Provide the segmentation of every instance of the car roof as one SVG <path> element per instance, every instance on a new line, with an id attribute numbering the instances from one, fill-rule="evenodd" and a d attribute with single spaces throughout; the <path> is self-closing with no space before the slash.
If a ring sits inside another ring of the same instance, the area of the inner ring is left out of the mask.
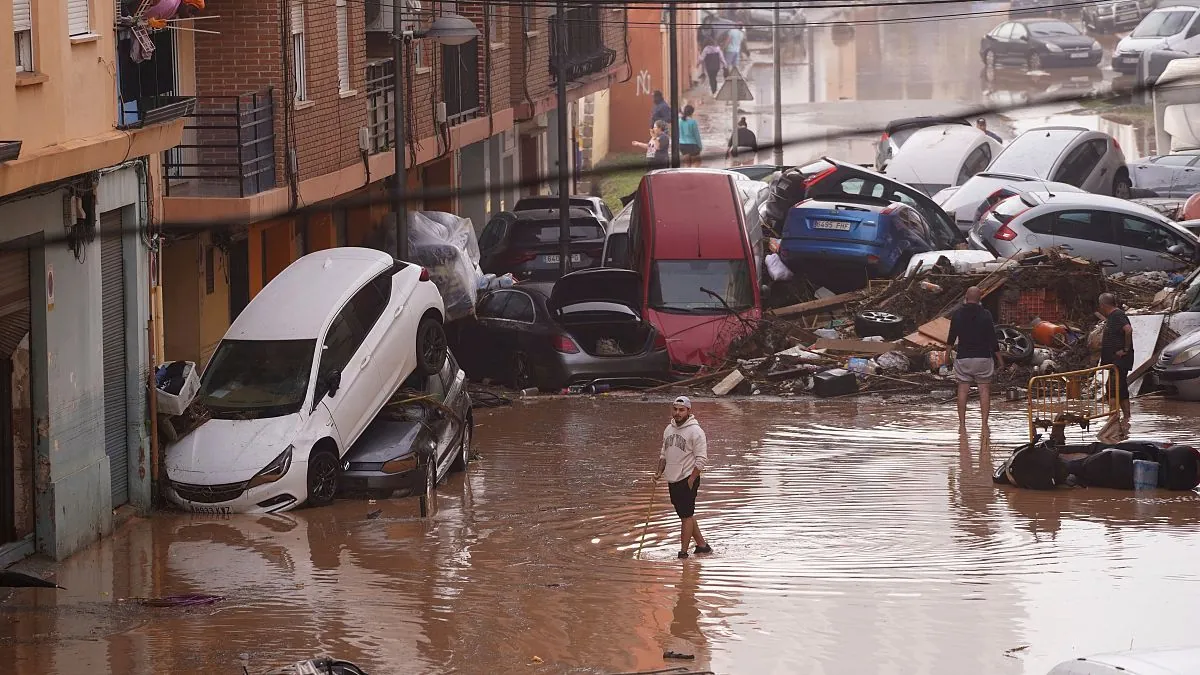
<path id="1" fill-rule="evenodd" d="M 517 211 L 513 212 L 517 217 L 517 221 L 531 221 L 552 220 L 556 221 L 560 219 L 560 209 L 556 208 L 549 208 L 545 209 L 537 209 Z M 589 219 L 598 220 L 595 213 L 587 209 L 573 207 L 569 209 L 569 217 L 572 219 Z"/>
<path id="2" fill-rule="evenodd" d="M 393 267 L 397 263 L 390 255 L 373 249 L 353 247 L 341 247 L 314 252 L 302 257 L 290 265 L 264 287 L 241 312 L 225 334 L 224 339 L 243 340 L 319 339 L 326 324 L 354 293 L 371 279 Z"/>
<path id="3" fill-rule="evenodd" d="M 953 182 L 959 171 L 960 165 L 967 156 L 982 144 L 987 144 L 987 134 L 972 126 L 950 125 L 923 127 L 912 134 L 892 159 L 885 174 L 895 176 L 913 167 L 932 174 L 927 176 L 913 176 L 918 182 L 940 182 L 932 179 L 949 177 L 949 182 Z M 903 182 L 904 178 L 893 178 Z"/>
<path id="4" fill-rule="evenodd" d="M 742 173 L 726 169 L 703 167 L 682 168 L 671 168 L 655 169 L 650 171 L 645 175 L 676 174 L 701 174 L 722 175 L 731 177 L 737 180 L 752 180 Z"/>
<path id="5" fill-rule="evenodd" d="M 1045 204 L 1060 206 L 1069 206 L 1076 205 L 1080 206 L 1142 215 L 1161 222 L 1172 222 L 1160 213 L 1146 206 L 1127 200 L 1109 196 L 1086 192 L 1066 192 L 1054 193 L 1036 190 L 1027 190 L 1022 193 L 1031 195 L 1039 201 Z"/>
<path id="6" fill-rule="evenodd" d="M 645 176 L 639 189 L 648 191 L 655 221 L 652 257 L 656 259 L 690 259 L 711 258 L 728 259 L 735 251 L 738 258 L 745 256 L 746 231 L 743 224 L 742 201 L 733 186 L 733 171 L 691 169 L 653 172 Z"/>
<path id="7" fill-rule="evenodd" d="M 931 126 L 945 124 L 949 124 L 963 126 L 970 126 L 971 124 L 965 117 L 943 116 L 936 115 L 932 116 L 922 116 L 907 118 L 902 118 L 890 121 L 885 125 L 885 132 L 890 135 L 896 131 L 913 126 Z"/>

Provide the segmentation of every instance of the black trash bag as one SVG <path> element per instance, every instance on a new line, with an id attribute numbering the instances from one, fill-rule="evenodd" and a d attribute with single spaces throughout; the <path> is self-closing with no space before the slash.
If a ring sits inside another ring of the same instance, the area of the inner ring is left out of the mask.
<path id="1" fill-rule="evenodd" d="M 1074 475 L 1078 483 L 1085 486 L 1132 490 L 1134 486 L 1133 465 L 1135 457 L 1133 452 L 1116 448 L 1108 448 L 1084 458 L 1068 462 L 1068 472 Z"/>
<path id="2" fill-rule="evenodd" d="M 1043 490 L 1051 490 L 1066 483 L 1067 475 L 1066 464 L 1059 456 L 1054 446 L 1047 441 L 1038 440 L 1031 444 L 1026 444 L 1017 448 L 1009 458 L 996 469 L 993 479 L 996 484 L 1005 484 L 1026 489 Z"/>
<path id="3" fill-rule="evenodd" d="M 1122 489 L 1133 489 L 1132 476 L 1132 461 L 1140 460 L 1158 462 L 1158 486 L 1165 489 L 1183 491 L 1195 489 L 1200 483 L 1200 451 L 1189 445 L 1168 446 L 1158 443 L 1143 441 L 1126 441 L 1116 444 L 1092 443 L 1086 446 L 1069 446 L 1063 449 L 1063 453 L 1087 453 L 1088 457 L 1070 462 L 1070 471 L 1084 484 L 1100 487 L 1112 487 Z M 1121 473 L 1125 471 L 1125 456 L 1100 456 L 1112 451 L 1129 453 L 1128 482 Z M 1119 471 L 1115 476 L 1111 473 L 1114 467 Z"/>
<path id="4" fill-rule="evenodd" d="M 178 396 L 186 382 L 186 369 L 187 363 L 183 361 L 175 361 L 165 366 L 162 371 L 157 376 L 157 385 L 159 389 L 174 396 Z"/>

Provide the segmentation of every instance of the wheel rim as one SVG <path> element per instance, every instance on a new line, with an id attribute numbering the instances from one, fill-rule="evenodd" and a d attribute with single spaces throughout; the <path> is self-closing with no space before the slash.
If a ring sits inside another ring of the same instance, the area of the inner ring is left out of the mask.
<path id="1" fill-rule="evenodd" d="M 998 341 L 1004 349 L 1005 352 L 1011 354 L 1019 354 L 1026 351 L 1032 346 L 1029 340 L 1024 334 L 1017 330 L 1012 328 L 1004 328 L 999 331 Z"/>
<path id="2" fill-rule="evenodd" d="M 320 454 L 314 461 L 312 484 L 310 488 L 310 495 L 318 500 L 325 501 L 332 499 L 336 489 L 337 467 L 336 461 L 329 454 Z"/>
<path id="3" fill-rule="evenodd" d="M 466 423 L 462 445 L 462 462 L 464 469 L 468 465 L 470 458 L 470 452 L 472 436 L 472 421 L 469 417 Z"/>
<path id="4" fill-rule="evenodd" d="M 873 310 L 869 310 L 862 313 L 863 318 L 874 323 L 891 324 L 900 323 L 901 320 L 899 316 L 885 312 Z"/>
<path id="5" fill-rule="evenodd" d="M 422 356 L 428 366 L 440 365 L 439 361 L 441 356 L 444 352 L 446 345 L 445 335 L 438 329 L 438 325 L 434 323 L 429 323 L 423 330 L 421 342 L 423 350 Z"/>

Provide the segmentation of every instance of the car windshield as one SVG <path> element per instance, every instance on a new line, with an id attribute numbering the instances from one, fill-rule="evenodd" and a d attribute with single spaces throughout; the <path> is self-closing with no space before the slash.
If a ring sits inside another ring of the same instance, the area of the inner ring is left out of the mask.
<path id="1" fill-rule="evenodd" d="M 754 300 L 750 270 L 746 260 L 661 260 L 655 262 L 652 268 L 649 293 L 650 308 L 670 312 L 705 314 L 720 314 L 729 310 L 740 311 L 753 307 Z M 707 291 L 717 294 L 719 299 Z"/>
<path id="2" fill-rule="evenodd" d="M 556 221 L 519 221 L 513 225 L 512 244 L 522 246 L 542 244 L 551 244 L 560 241 L 560 224 Z M 582 219 L 576 218 L 571 220 L 570 229 L 570 236 L 571 240 L 604 239 L 604 230 L 596 219 Z"/>
<path id="3" fill-rule="evenodd" d="M 1075 129 L 1055 129 L 1039 130 L 1035 129 L 1022 134 L 1005 147 L 988 168 L 987 173 L 1018 173 L 1027 175 L 1032 174 L 1039 178 L 1047 178 L 1057 159 L 1063 152 L 1082 132 Z"/>
<path id="4" fill-rule="evenodd" d="M 1157 37 L 1167 37 L 1182 32 L 1195 12 L 1194 11 L 1180 10 L 1173 11 L 1153 11 L 1143 19 L 1131 34 L 1132 38 Z"/>
<path id="5" fill-rule="evenodd" d="M 1028 28 L 1031 34 L 1036 37 L 1059 36 L 1065 36 L 1080 35 L 1079 31 L 1073 25 L 1060 21 L 1048 21 L 1029 24 Z"/>
<path id="6" fill-rule="evenodd" d="M 211 411 L 215 419 L 250 419 L 282 416 L 298 412 L 305 400 L 316 344 L 316 339 L 296 340 L 223 340 L 205 370 L 202 378 L 197 400 Z"/>

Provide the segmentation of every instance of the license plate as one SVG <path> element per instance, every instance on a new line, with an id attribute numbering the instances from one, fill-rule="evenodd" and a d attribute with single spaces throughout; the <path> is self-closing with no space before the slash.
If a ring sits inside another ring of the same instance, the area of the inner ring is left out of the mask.
<path id="1" fill-rule="evenodd" d="M 1133 57 L 1124 57 L 1122 60 L 1123 63 L 1128 64 L 1135 64 L 1139 62 L 1139 58 L 1135 56 Z"/>
<path id="2" fill-rule="evenodd" d="M 848 231 L 851 229 L 851 224 L 847 222 L 823 220 L 817 220 L 813 222 L 813 229 Z"/>
<path id="3" fill-rule="evenodd" d="M 1089 56 L 1089 52 L 1077 52 L 1070 54 L 1070 58 L 1075 59 L 1080 59 L 1085 58 Z"/>
<path id="4" fill-rule="evenodd" d="M 232 508 L 229 506 L 214 506 L 192 505 L 190 508 L 193 513 L 220 515 L 232 515 Z"/>
<path id="5" fill-rule="evenodd" d="M 544 255 L 544 261 L 549 264 L 558 264 L 561 259 L 560 255 Z M 576 263 L 581 262 L 581 254 L 571 254 L 570 258 L 571 262 Z"/>

